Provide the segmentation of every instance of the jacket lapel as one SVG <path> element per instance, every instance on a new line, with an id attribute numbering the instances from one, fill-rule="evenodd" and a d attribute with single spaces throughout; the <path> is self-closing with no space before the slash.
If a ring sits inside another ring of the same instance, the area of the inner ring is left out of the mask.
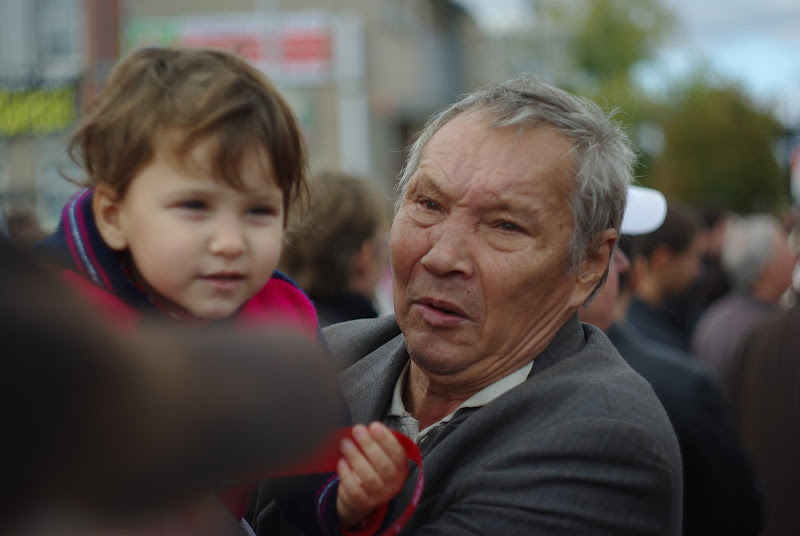
<path id="1" fill-rule="evenodd" d="M 349 401 L 352 409 L 353 423 L 367 423 L 382 419 L 391 401 L 393 390 L 405 364 L 409 358 L 405 348 L 404 341 L 401 335 L 380 347 L 343 372 L 340 376 L 344 397 Z"/>

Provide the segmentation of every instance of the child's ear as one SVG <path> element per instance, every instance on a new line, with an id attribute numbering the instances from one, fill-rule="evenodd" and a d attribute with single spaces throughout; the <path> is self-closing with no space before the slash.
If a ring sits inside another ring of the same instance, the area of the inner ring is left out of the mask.
<path id="1" fill-rule="evenodd" d="M 124 250 L 128 244 L 120 222 L 120 201 L 118 196 L 114 190 L 107 186 L 103 185 L 99 185 L 95 189 L 92 201 L 92 208 L 95 221 L 99 232 L 105 243 L 114 250 Z"/>
<path id="2" fill-rule="evenodd" d="M 607 229 L 601 233 L 598 246 L 587 257 L 581 266 L 576 278 L 577 285 L 573 294 L 573 303 L 576 307 L 582 305 L 594 291 L 599 283 L 608 272 L 611 260 L 611 254 L 618 238 L 618 232 L 614 229 Z"/>

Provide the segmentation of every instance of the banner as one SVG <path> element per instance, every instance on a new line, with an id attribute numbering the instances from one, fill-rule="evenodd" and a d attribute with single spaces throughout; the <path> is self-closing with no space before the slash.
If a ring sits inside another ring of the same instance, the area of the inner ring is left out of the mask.
<path id="1" fill-rule="evenodd" d="M 13 137 L 27 135 L 39 136 L 63 132 L 73 124 L 77 116 L 77 92 L 75 84 L 65 85 L 45 85 L 11 89 L 10 87 L 0 82 L 0 137 Z"/>
<path id="2" fill-rule="evenodd" d="M 256 13 L 233 13 L 176 17 L 143 17 L 133 18 L 125 25 L 122 48 L 124 54 L 136 49 L 148 46 L 216 47 L 237 52 L 266 74 L 279 85 L 300 87 L 316 86 L 329 83 L 331 75 L 332 53 L 332 30 L 329 16 L 321 11 L 275 13 L 269 16 Z"/>

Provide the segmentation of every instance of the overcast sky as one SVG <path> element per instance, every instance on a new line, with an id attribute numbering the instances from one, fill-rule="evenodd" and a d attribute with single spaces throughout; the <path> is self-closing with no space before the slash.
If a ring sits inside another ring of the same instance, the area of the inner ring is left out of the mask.
<path id="1" fill-rule="evenodd" d="M 679 28 L 674 40 L 659 55 L 656 61 L 639 72 L 639 78 L 647 87 L 656 88 L 665 80 L 679 76 L 700 61 L 706 61 L 713 69 L 740 81 L 751 94 L 760 101 L 772 105 L 783 120 L 800 128 L 800 0 L 660 0 L 672 9 L 679 19 Z M 470 7 L 487 29 L 498 30 L 531 19 L 527 6 L 530 0 L 458 0 Z"/>

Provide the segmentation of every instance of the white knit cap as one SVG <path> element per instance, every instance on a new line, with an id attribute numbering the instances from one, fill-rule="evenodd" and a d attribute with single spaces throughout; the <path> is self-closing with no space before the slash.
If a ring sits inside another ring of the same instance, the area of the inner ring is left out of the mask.
<path id="1" fill-rule="evenodd" d="M 633 235 L 645 234 L 655 230 L 660 227 L 666 217 L 667 204 L 664 195 L 659 191 L 654 189 L 631 185 L 628 190 L 627 204 L 621 227 L 621 233 Z"/>

